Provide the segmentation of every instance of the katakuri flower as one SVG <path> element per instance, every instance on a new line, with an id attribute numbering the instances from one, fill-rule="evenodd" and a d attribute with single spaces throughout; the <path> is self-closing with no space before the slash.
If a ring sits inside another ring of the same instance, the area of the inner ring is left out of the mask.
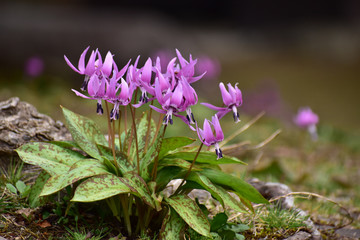
<path id="1" fill-rule="evenodd" d="M 204 145 L 209 146 L 213 146 L 215 147 L 215 151 L 218 159 L 223 157 L 222 152 L 220 148 L 218 143 L 222 141 L 224 139 L 224 135 L 218 118 L 216 114 L 212 117 L 212 121 L 210 122 L 206 119 L 204 120 L 203 129 L 200 129 L 197 125 L 197 131 L 199 138 Z M 211 126 L 212 124 L 213 128 L 212 130 Z M 215 131 L 215 136 L 214 134 Z"/>
<path id="2" fill-rule="evenodd" d="M 91 75 L 93 75 L 96 70 L 97 66 L 96 65 L 96 55 L 98 54 L 98 50 L 92 52 L 88 61 L 85 68 L 85 57 L 87 52 L 90 47 L 89 45 L 83 52 L 80 57 L 78 64 L 78 68 L 74 67 L 73 65 L 65 55 L 64 54 L 64 58 L 67 64 L 76 72 L 80 74 L 85 75 L 85 78 L 81 88 L 81 90 L 85 91 L 87 87 L 88 82 Z"/>
<path id="3" fill-rule="evenodd" d="M 297 114 L 294 118 L 294 123 L 298 126 L 302 128 L 306 128 L 310 134 L 312 139 L 312 140 L 316 141 L 318 137 L 317 134 L 316 124 L 319 122 L 319 118 L 317 114 L 316 114 L 308 107 L 303 107 L 305 108 L 300 108 Z"/>
<path id="4" fill-rule="evenodd" d="M 240 122 L 237 107 L 241 106 L 243 102 L 242 95 L 242 94 L 236 83 L 234 88 L 230 83 L 226 84 L 228 85 L 228 90 L 226 90 L 225 85 L 221 82 L 219 85 L 222 96 L 223 102 L 226 107 L 217 107 L 211 104 L 207 103 L 200 103 L 203 105 L 211 109 L 218 111 L 217 114 L 218 118 L 220 119 L 228 113 L 228 112 L 233 111 L 233 116 L 235 123 Z"/>

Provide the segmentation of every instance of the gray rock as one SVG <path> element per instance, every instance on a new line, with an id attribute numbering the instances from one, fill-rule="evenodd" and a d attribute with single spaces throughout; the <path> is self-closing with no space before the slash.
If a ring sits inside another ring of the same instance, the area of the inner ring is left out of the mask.
<path id="1" fill-rule="evenodd" d="M 286 240 L 306 240 L 311 239 L 312 235 L 311 234 L 304 231 L 300 231 L 298 232 L 292 236 L 285 239 Z"/>
<path id="2" fill-rule="evenodd" d="M 59 121 L 54 121 L 53 119 L 46 115 L 39 113 L 35 107 L 28 103 L 20 101 L 18 97 L 14 97 L 0 103 L 0 156 L 2 159 L 7 156 L 10 156 L 15 154 L 14 150 L 24 144 L 33 141 L 41 141 L 64 140 L 71 140 L 71 135 L 65 127 L 64 124 Z"/>

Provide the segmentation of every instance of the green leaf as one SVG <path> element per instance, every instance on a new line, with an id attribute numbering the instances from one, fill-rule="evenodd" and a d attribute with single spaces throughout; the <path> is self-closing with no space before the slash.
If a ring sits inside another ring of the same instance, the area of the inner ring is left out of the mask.
<path id="1" fill-rule="evenodd" d="M 17 190 L 15 186 L 10 183 L 7 183 L 6 185 L 6 189 L 7 187 L 9 191 L 15 194 L 17 194 Z"/>
<path id="2" fill-rule="evenodd" d="M 150 180 L 152 168 L 149 166 L 153 165 L 154 162 L 157 157 L 158 159 L 158 152 L 162 144 L 162 138 L 160 135 L 162 134 L 158 134 L 157 139 L 156 139 L 154 144 L 150 146 L 142 159 L 140 163 L 140 173 L 141 177 L 143 177 L 145 181 L 149 181 Z"/>
<path id="3" fill-rule="evenodd" d="M 102 200 L 113 196 L 119 194 L 126 193 L 130 193 L 131 189 L 120 178 L 112 174 L 103 174 L 105 175 L 100 175 L 92 177 L 88 179 L 83 182 L 76 188 L 74 196 L 70 201 L 85 202 L 92 202 Z"/>
<path id="4" fill-rule="evenodd" d="M 16 187 L 20 194 L 23 194 L 25 191 L 27 187 L 25 183 L 22 181 L 20 180 L 16 182 Z"/>
<path id="5" fill-rule="evenodd" d="M 103 174 L 107 174 L 108 172 L 101 163 L 94 159 L 85 159 L 79 161 L 72 165 L 70 171 L 65 174 L 52 176 L 46 183 L 42 191 L 40 196 L 44 196 L 49 195 L 58 191 L 73 183 L 85 178 Z"/>
<path id="6" fill-rule="evenodd" d="M 145 203 L 154 208 L 156 208 L 154 201 L 148 188 L 146 183 L 140 176 L 133 172 L 129 172 L 125 174 L 123 179 L 127 185 L 136 191 L 133 191 L 133 194 L 141 198 Z"/>
<path id="7" fill-rule="evenodd" d="M 37 178 L 34 184 L 34 185 L 31 186 L 31 191 L 30 191 L 28 200 L 29 200 L 30 207 L 33 208 L 40 206 L 44 201 L 43 202 L 43 198 L 39 197 L 40 194 L 45 184 L 50 177 L 50 176 L 46 171 L 42 171 Z"/>
<path id="8" fill-rule="evenodd" d="M 163 221 L 162 226 L 163 227 L 161 227 L 159 239 L 163 240 L 174 239 L 183 239 L 185 224 L 184 220 L 173 210 L 170 207 Z"/>
<path id="9" fill-rule="evenodd" d="M 117 151 L 116 151 L 115 155 L 116 157 L 120 172 L 123 174 L 127 172 L 133 171 L 136 168 L 128 162 L 127 158 L 128 158 L 124 153 Z M 113 161 L 114 159 L 112 151 L 112 149 L 106 146 L 101 145 L 97 145 L 98 148 L 102 156 L 105 158 L 114 165 Z"/>
<path id="10" fill-rule="evenodd" d="M 185 174 L 183 169 L 179 167 L 169 166 L 171 167 L 165 167 L 159 170 L 157 174 L 156 182 L 157 186 L 157 191 L 162 191 L 171 180 L 174 179 L 178 178 L 180 176 Z"/>
<path id="11" fill-rule="evenodd" d="M 227 224 L 228 216 L 224 213 L 217 213 L 219 214 L 215 215 L 211 222 L 211 232 L 216 232 Z"/>
<path id="12" fill-rule="evenodd" d="M 205 176 L 212 182 L 216 184 L 232 189 L 238 193 L 240 197 L 248 200 L 255 203 L 263 203 L 267 204 L 268 202 L 254 187 L 245 181 L 239 178 L 235 177 L 231 175 L 218 170 L 212 169 L 206 169 L 208 168 L 201 170 L 201 174 Z"/>
<path id="13" fill-rule="evenodd" d="M 169 138 L 165 138 L 163 139 L 163 143 L 161 147 L 159 155 L 159 160 L 169 152 L 177 149 L 188 145 L 196 141 L 195 139 L 184 137 L 171 137 Z"/>
<path id="14" fill-rule="evenodd" d="M 159 166 L 175 166 L 180 167 L 185 169 L 189 169 L 191 165 L 192 164 L 188 161 L 182 159 L 176 158 L 163 158 L 163 159 L 159 161 Z M 202 169 L 195 165 L 194 165 L 192 169 L 192 171 L 199 171 Z"/>
<path id="15" fill-rule="evenodd" d="M 214 165 L 223 164 L 242 164 L 246 165 L 247 164 L 238 159 L 234 157 L 226 156 L 224 154 L 223 158 L 217 159 L 217 157 L 215 153 L 209 152 L 201 152 L 198 156 L 196 160 L 197 163 L 199 163 L 216 164 Z M 164 158 L 178 158 L 183 159 L 189 161 L 193 161 L 194 157 L 196 156 L 197 152 L 177 152 L 175 153 L 166 155 Z"/>
<path id="16" fill-rule="evenodd" d="M 41 142 L 32 142 L 22 146 L 16 150 L 20 157 L 23 161 L 29 164 L 36 165 L 42 168 L 46 171 L 51 175 L 59 175 L 67 172 L 70 168 L 70 166 L 76 162 L 85 158 L 86 157 L 78 152 L 52 144 Z"/>
<path id="17" fill-rule="evenodd" d="M 210 225 L 206 217 L 196 203 L 190 198 L 186 195 L 176 195 L 169 198 L 165 198 L 165 200 L 180 216 L 191 228 L 200 234 L 209 237 L 211 237 L 210 232 Z"/>
<path id="18" fill-rule="evenodd" d="M 74 113 L 66 108 L 62 107 L 63 113 L 66 121 L 66 125 L 76 143 L 80 146 L 81 149 L 91 156 L 97 159 L 101 159 L 101 156 L 97 148 L 96 144 L 104 145 L 108 144 L 104 136 L 93 121 L 87 118 L 80 115 Z"/>
<path id="19" fill-rule="evenodd" d="M 188 178 L 188 179 L 196 182 L 201 185 L 204 189 L 211 193 L 212 196 L 215 197 L 224 207 L 224 204 L 235 210 L 239 212 L 245 212 L 243 206 L 224 189 L 222 187 L 212 183 L 209 179 L 200 173 L 191 173 Z"/>
<path id="20" fill-rule="evenodd" d="M 46 143 L 50 143 L 64 148 L 75 148 L 80 149 L 79 145 L 74 141 L 49 141 Z"/>

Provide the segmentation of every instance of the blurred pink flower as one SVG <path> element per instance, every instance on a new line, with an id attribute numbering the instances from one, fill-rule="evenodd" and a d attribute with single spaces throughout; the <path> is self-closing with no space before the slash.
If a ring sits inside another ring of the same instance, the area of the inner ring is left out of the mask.
<path id="1" fill-rule="evenodd" d="M 44 64 L 43 59 L 37 56 L 33 56 L 33 57 L 28 58 L 25 63 L 25 74 L 31 77 L 37 77 L 41 75 L 43 73 L 44 69 Z"/>
<path id="2" fill-rule="evenodd" d="M 319 121 L 319 119 L 318 115 L 313 112 L 309 107 L 303 107 L 305 108 L 300 108 L 297 114 L 294 118 L 294 123 L 298 126 L 302 128 L 306 128 L 309 132 L 313 140 L 317 140 L 317 134 L 316 125 Z"/>
<path id="3" fill-rule="evenodd" d="M 197 72 L 195 73 L 199 74 L 205 72 L 206 72 L 205 76 L 203 77 L 206 79 L 215 79 L 219 77 L 221 70 L 221 66 L 218 60 L 207 56 L 202 56 L 198 58 L 197 68 Z"/>

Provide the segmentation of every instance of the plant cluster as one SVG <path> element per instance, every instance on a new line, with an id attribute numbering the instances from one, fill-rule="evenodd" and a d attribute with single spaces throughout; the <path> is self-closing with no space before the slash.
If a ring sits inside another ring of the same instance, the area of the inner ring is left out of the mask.
<path id="1" fill-rule="evenodd" d="M 198 103 L 197 93 L 190 84 L 201 79 L 205 73 L 199 76 L 194 76 L 196 61 L 190 54 L 189 62 L 176 50 L 177 56 L 167 64 L 167 69 L 161 69 L 160 58 L 153 62 L 149 57 L 143 67 L 138 67 L 139 56 L 133 65 L 128 62 L 120 71 L 109 51 L 103 61 L 99 50 L 92 51 L 89 60 L 84 64 L 88 47 L 81 55 L 77 69 L 65 56 L 66 63 L 75 71 L 86 76 L 81 89 L 88 94 L 73 90 L 79 96 L 97 101 L 97 114 L 105 114 L 108 124 L 108 137 L 106 138 L 93 121 L 62 107 L 67 127 L 73 136 L 73 141 L 33 142 L 20 147 L 17 152 L 24 162 L 39 166 L 45 171 L 34 186 L 37 196 L 49 196 L 71 185 L 74 192 L 71 202 L 86 202 L 105 201 L 112 212 L 126 230 L 129 236 L 144 234 L 158 235 L 161 239 L 180 239 L 188 226 L 202 236 L 211 237 L 212 225 L 197 203 L 186 194 L 195 189 L 202 189 L 207 191 L 224 206 L 240 212 L 253 210 L 251 203 L 268 203 L 257 190 L 244 180 L 221 171 L 220 164 L 244 164 L 240 159 L 223 155 L 218 143 L 225 139 L 219 120 L 229 112 L 233 112 L 235 122 L 239 121 L 238 107 L 242 104 L 242 95 L 237 86 L 228 85 L 228 90 L 222 82 L 220 88 L 224 104 L 222 108 L 206 103 L 204 105 L 218 112 L 210 120 L 205 119 L 202 128 L 200 128 L 190 107 Z M 173 116 L 181 119 L 191 131 L 196 132 L 201 144 L 197 146 L 194 139 L 183 137 L 165 137 L 167 126 L 174 123 Z M 169 192 L 166 187 L 173 179 L 181 179 L 181 183 L 175 191 Z M 135 114 L 138 107 L 150 104 L 147 112 Z M 153 110 L 160 113 L 158 124 L 153 118 Z M 240 201 L 228 193 L 233 192 L 239 197 Z M 209 146 L 208 150 L 202 150 L 203 145 Z M 216 154 L 208 151 L 213 146 Z M 127 122 L 130 117 L 131 125 Z M 103 107 L 104 102 L 106 115 Z"/>

